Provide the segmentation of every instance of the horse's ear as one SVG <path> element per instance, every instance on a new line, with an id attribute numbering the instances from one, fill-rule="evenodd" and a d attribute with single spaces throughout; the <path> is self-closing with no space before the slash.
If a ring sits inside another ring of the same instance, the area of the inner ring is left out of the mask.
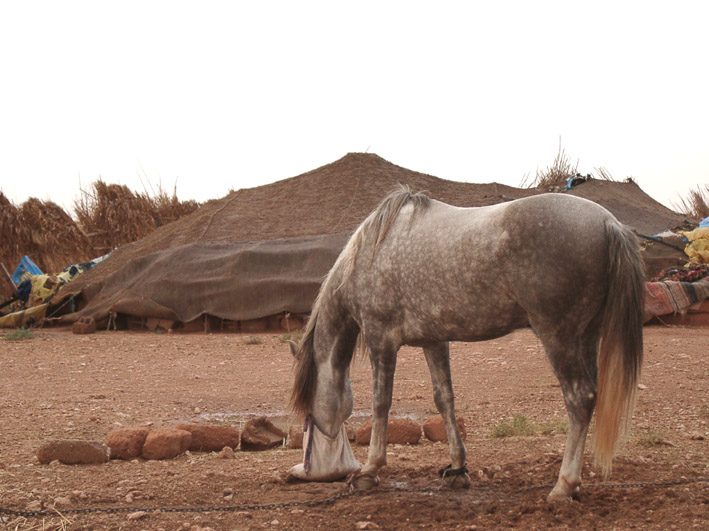
<path id="1" fill-rule="evenodd" d="M 296 357 L 297 353 L 298 347 L 296 343 L 290 340 L 286 340 L 289 345 L 291 353 L 294 356 L 292 357 Z"/>

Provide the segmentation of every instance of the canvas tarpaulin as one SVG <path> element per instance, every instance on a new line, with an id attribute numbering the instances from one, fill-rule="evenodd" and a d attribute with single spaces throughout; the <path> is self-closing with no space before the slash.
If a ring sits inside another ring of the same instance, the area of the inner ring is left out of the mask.
<path id="1" fill-rule="evenodd" d="M 189 322 L 204 314 L 231 320 L 249 320 L 282 312 L 309 313 L 322 281 L 347 241 L 349 233 L 251 242 L 198 242 L 167 249 L 137 258 L 99 282 L 83 285 L 82 295 L 89 304 L 78 312 L 60 317 L 59 322 L 72 323 L 82 317 L 92 317 L 98 321 L 106 319 L 111 312 L 140 317 L 154 317 Z M 68 285 L 61 296 L 76 295 Z"/>

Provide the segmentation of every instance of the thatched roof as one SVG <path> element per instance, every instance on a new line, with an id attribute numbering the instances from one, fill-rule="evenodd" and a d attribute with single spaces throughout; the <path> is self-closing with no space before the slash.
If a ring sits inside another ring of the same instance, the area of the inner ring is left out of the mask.
<path id="1" fill-rule="evenodd" d="M 243 189 L 203 205 L 197 211 L 155 231 L 139 241 L 120 247 L 108 259 L 64 289 L 63 295 L 82 292 L 86 303 L 101 292 L 103 307 L 112 293 L 128 289 L 121 271 L 136 270 L 136 264 L 143 264 L 145 270 L 152 269 L 156 276 L 164 279 L 170 272 L 157 272 L 157 263 L 169 268 L 172 263 L 164 257 L 184 253 L 183 247 L 199 245 L 202 253 L 211 242 L 217 244 L 221 254 L 232 246 L 235 261 L 244 250 L 243 242 L 250 242 L 282 239 L 284 246 L 293 245 L 293 239 L 334 234 L 343 235 L 335 240 L 339 246 L 386 194 L 400 184 L 409 185 L 413 191 L 427 191 L 432 197 L 457 206 L 483 206 L 540 193 L 544 190 L 521 189 L 495 183 L 485 184 L 453 182 L 397 166 L 373 154 L 351 153 L 337 161 L 298 176 L 255 188 Z M 594 201 L 606 207 L 622 221 L 641 232 L 651 234 L 682 224 L 683 218 L 652 199 L 635 184 L 592 180 L 568 192 Z M 174 271 L 170 289 L 188 289 L 191 281 Z M 317 268 L 307 272 L 307 276 L 324 275 L 329 267 L 326 260 L 317 260 Z M 251 311 L 235 311 L 216 316 L 230 318 L 236 315 L 254 315 Z M 209 313 L 209 298 L 216 294 L 204 294 L 203 311 Z M 263 311 L 284 306 L 275 302 L 270 305 L 259 304 Z M 151 287 L 151 295 L 158 304 L 163 304 L 164 300 Z M 233 300 L 229 303 L 235 307 L 249 304 L 247 300 Z M 130 289 L 143 294 L 147 288 L 131 284 Z M 312 301 L 312 289 L 302 295 Z M 230 272 L 235 278 L 241 274 L 237 268 Z M 144 286 L 150 277 L 140 273 Z M 185 292 L 185 296 L 199 298 L 199 294 Z M 206 278 L 211 276 L 209 269 L 201 269 Z M 123 284 L 111 285 L 121 277 Z M 325 255 L 331 256 L 333 250 L 329 248 Z M 303 311 L 283 307 L 286 311 Z"/>

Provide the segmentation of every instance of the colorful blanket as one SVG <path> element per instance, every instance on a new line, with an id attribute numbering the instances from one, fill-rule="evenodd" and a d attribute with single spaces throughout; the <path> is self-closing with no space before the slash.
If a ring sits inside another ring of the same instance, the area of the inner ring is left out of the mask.
<path id="1" fill-rule="evenodd" d="M 655 316 L 685 312 L 690 306 L 709 298 L 709 276 L 695 282 L 668 281 L 654 282 L 647 282 L 645 286 L 645 321 Z"/>

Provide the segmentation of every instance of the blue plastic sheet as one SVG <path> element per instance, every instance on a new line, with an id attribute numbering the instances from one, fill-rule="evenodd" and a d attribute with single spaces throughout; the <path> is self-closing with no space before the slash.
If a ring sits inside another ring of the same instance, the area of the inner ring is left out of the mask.
<path id="1" fill-rule="evenodd" d="M 12 281 L 17 285 L 20 284 L 22 275 L 26 272 L 28 272 L 33 275 L 39 275 L 44 274 L 39 268 L 29 257 L 25 255 L 21 260 L 11 277 Z"/>

